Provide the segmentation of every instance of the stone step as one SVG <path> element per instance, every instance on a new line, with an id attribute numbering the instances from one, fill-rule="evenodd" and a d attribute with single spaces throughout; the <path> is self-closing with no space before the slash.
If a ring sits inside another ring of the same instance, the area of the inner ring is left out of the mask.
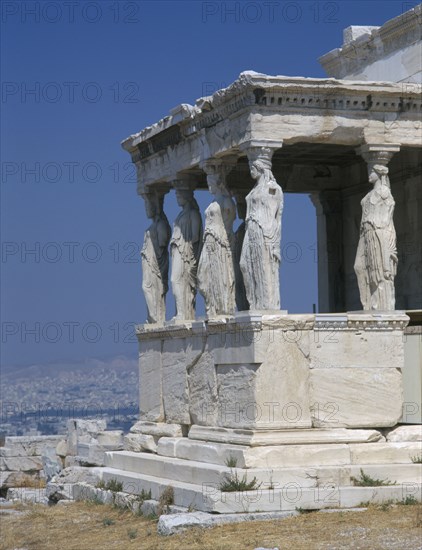
<path id="1" fill-rule="evenodd" d="M 174 490 L 174 503 L 185 503 L 177 505 L 192 509 L 204 511 L 213 511 L 213 507 L 209 505 L 208 501 L 204 499 L 203 486 L 200 484 L 186 483 L 170 479 L 147 475 L 108 467 L 99 468 L 102 481 L 108 482 L 112 479 L 123 483 L 123 491 L 132 494 L 139 495 L 143 491 L 151 491 L 151 498 L 155 500 L 159 500 L 160 496 L 167 487 L 171 486 Z"/>
<path id="2" fill-rule="evenodd" d="M 213 464 L 158 456 L 152 453 L 140 452 L 123 451 L 119 452 L 110 452 L 105 454 L 105 466 L 114 468 L 130 472 L 140 473 L 150 476 L 156 476 L 182 482 L 202 484 L 202 482 L 219 483 L 226 473 L 230 473 L 230 468 Z"/>
<path id="3" fill-rule="evenodd" d="M 349 444 L 351 464 L 369 464 L 373 463 L 376 464 L 413 463 L 411 458 L 422 457 L 422 442 L 379 442 L 368 444 Z"/>
<path id="4" fill-rule="evenodd" d="M 384 441 L 385 439 L 379 431 L 373 429 L 325 428 L 298 429 L 268 430 L 235 429 L 230 428 L 192 425 L 189 431 L 188 438 L 196 440 L 200 440 L 208 442 L 212 441 L 220 443 L 227 443 L 251 446 L 286 445 L 346 443 L 360 443 L 367 442 Z"/>
<path id="5" fill-rule="evenodd" d="M 286 511 L 298 509 L 318 509 L 338 507 L 344 508 L 355 507 L 368 502 L 380 503 L 390 501 L 399 502 L 409 497 L 422 501 L 422 484 L 416 482 L 391 486 L 369 487 L 352 487 L 348 486 L 318 487 L 310 488 L 291 483 L 279 488 L 272 490 L 260 488 L 254 491 L 221 493 L 215 485 L 188 483 L 111 468 L 98 468 L 104 481 L 114 479 L 123 483 L 123 490 L 131 494 L 140 494 L 142 490 L 151 491 L 152 498 L 158 500 L 161 494 L 168 486 L 172 486 L 174 490 L 174 503 L 179 506 L 183 506 L 193 510 L 222 513 L 280 511 Z"/>
<path id="6" fill-rule="evenodd" d="M 282 486 L 292 483 L 304 487 L 315 487 L 318 483 L 345 484 L 350 484 L 350 470 L 346 468 L 335 467 L 281 468 L 255 468 L 251 469 L 231 468 L 224 466 L 197 461 L 165 457 L 149 453 L 123 451 L 106 453 L 105 466 L 131 472 L 140 473 L 150 476 L 155 476 L 181 482 L 203 484 L 213 484 L 218 487 L 230 474 L 236 474 L 241 480 L 245 474 L 248 481 L 256 477 L 258 482 L 264 487 L 275 486 Z"/>
<path id="7" fill-rule="evenodd" d="M 183 437 L 161 437 L 156 448 L 158 455 L 175 458 L 203 462 L 225 466 L 231 458 L 239 468 L 274 468 L 281 467 L 331 466 L 357 464 L 369 464 L 412 463 L 412 458 L 421 456 L 422 450 L 422 442 L 372 442 L 352 444 L 334 443 L 299 445 L 290 444 L 253 447 L 215 442 L 194 440 Z"/>
<path id="8" fill-rule="evenodd" d="M 422 464 L 363 464 L 359 465 L 354 465 L 350 467 L 350 476 L 360 479 L 361 470 L 373 479 L 387 479 L 398 484 L 409 483 L 422 483 Z"/>
<path id="9" fill-rule="evenodd" d="M 256 477 L 258 482 L 264 487 L 272 486 L 277 487 L 284 486 L 290 483 L 296 484 L 302 487 L 311 487 L 331 485 L 342 486 L 353 485 L 350 477 L 360 478 L 361 470 L 367 475 L 375 479 L 389 480 L 393 483 L 414 482 L 422 482 L 422 464 L 371 464 L 328 466 L 312 466 L 291 468 L 287 467 L 269 468 L 253 468 L 247 469 L 235 468 L 191 460 L 160 456 L 150 453 L 123 451 L 105 453 L 105 466 L 125 471 L 139 473 L 149 476 L 153 476 L 181 482 L 199 484 L 214 484 L 218 487 L 230 474 L 237 474 L 240 479 L 245 475 L 248 481 Z"/>

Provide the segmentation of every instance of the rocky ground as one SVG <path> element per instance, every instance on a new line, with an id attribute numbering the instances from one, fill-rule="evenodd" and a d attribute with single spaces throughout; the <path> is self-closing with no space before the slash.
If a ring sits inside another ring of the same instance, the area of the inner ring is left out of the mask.
<path id="1" fill-rule="evenodd" d="M 0 544 L 0 550 L 26 549 L 37 550 L 55 550 L 60 547 L 69 550 L 125 549 L 134 548 L 142 550 L 251 550 L 258 548 L 286 550 L 387 550 L 420 550 L 422 546 L 422 505 L 392 505 L 372 506 L 361 512 L 348 512 L 344 511 L 301 513 L 293 517 L 269 521 L 259 521 L 222 525 L 211 528 L 194 527 L 178 534 L 165 537 L 157 533 L 157 517 L 146 518 L 118 508 L 93 502 L 75 502 L 63 501 L 55 506 L 47 506 L 3 501 L 0 505 L 2 538 Z"/>

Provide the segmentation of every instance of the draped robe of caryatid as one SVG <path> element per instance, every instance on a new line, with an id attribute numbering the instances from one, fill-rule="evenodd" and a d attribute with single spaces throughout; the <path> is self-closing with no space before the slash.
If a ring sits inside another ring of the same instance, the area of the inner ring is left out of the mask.
<path id="1" fill-rule="evenodd" d="M 236 288 L 235 290 L 236 304 L 238 311 L 244 311 L 249 309 L 249 305 L 246 294 L 246 291 L 243 279 L 243 275 L 240 266 L 241 253 L 242 251 L 246 228 L 246 223 L 243 221 L 239 226 L 235 233 L 234 244 L 234 267 Z"/>
<path id="2" fill-rule="evenodd" d="M 267 183 L 262 178 L 255 186 L 246 197 L 247 208 L 246 223 L 246 229 L 240 263 L 248 301 L 251 309 L 256 310 L 275 310 L 280 308 L 279 272 L 281 236 L 281 218 L 283 207 L 283 194 L 281 188 L 273 178 Z"/>
<path id="3" fill-rule="evenodd" d="M 231 229 L 235 215 L 234 203 L 230 200 L 221 196 L 219 200 L 213 200 L 205 211 L 205 225 L 203 243 L 198 269 L 198 289 L 204 298 L 208 317 L 226 314 L 233 315 L 235 310 L 235 280 L 232 254 L 234 235 Z"/>
<path id="4" fill-rule="evenodd" d="M 397 269 L 396 233 L 393 222 L 393 217 L 395 202 L 388 186 L 383 185 L 372 190 L 361 200 L 362 212 L 362 217 L 360 229 L 360 237 L 357 254 L 355 268 L 357 274 L 361 301 L 364 310 L 395 310 L 395 296 L 394 279 Z"/>
<path id="5" fill-rule="evenodd" d="M 149 226 L 145 233 L 143 246 L 141 251 L 142 271 L 143 276 L 142 285 L 147 307 L 147 317 L 148 323 L 157 323 L 165 321 L 165 298 L 168 291 L 168 279 L 169 261 L 168 244 L 170 237 L 170 226 L 164 212 Z"/>
<path id="6" fill-rule="evenodd" d="M 202 222 L 198 205 L 194 199 L 190 201 L 190 208 L 184 208 L 177 217 L 174 223 L 173 232 L 170 244 L 172 262 L 171 279 L 173 291 L 176 301 L 176 318 L 183 319 L 195 319 L 195 302 L 197 283 L 197 270 L 202 240 Z"/>

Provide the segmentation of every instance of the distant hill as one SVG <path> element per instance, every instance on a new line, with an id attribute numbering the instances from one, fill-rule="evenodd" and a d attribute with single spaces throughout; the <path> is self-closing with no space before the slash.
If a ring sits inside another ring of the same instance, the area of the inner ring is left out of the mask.
<path id="1" fill-rule="evenodd" d="M 103 359 L 95 358 L 87 358 L 80 361 L 70 362 L 64 361 L 60 362 L 42 363 L 37 363 L 25 365 L 1 365 L 1 377 L 0 381 L 1 385 L 6 385 L 21 380 L 28 380 L 43 377 L 56 377 L 73 372 L 85 376 L 89 374 L 98 374 L 101 370 L 123 372 L 137 372 L 138 365 L 136 357 L 118 356 Z"/>

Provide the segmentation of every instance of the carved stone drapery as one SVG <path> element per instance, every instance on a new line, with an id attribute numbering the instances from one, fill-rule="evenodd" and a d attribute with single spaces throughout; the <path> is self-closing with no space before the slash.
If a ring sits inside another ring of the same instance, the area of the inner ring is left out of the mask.
<path id="1" fill-rule="evenodd" d="M 240 261 L 246 228 L 246 192 L 243 190 L 237 190 L 234 194 L 236 201 L 236 205 L 238 217 L 242 221 L 236 231 L 234 238 L 234 255 L 233 253 L 234 260 L 235 282 L 235 295 L 237 310 L 242 311 L 249 310 L 249 303 L 247 299 L 245 286 L 242 272 L 240 268 Z"/>
<path id="2" fill-rule="evenodd" d="M 240 264 L 250 309 L 259 310 L 275 310 L 280 309 L 279 268 L 281 256 L 281 222 L 283 207 L 283 193 L 281 188 L 275 180 L 271 170 L 272 166 L 271 159 L 275 148 L 264 146 L 249 146 L 246 150 L 249 162 L 251 175 L 257 182 L 246 198 L 247 205 L 245 239 L 243 243 Z"/>
<path id="3" fill-rule="evenodd" d="M 393 218 L 395 202 L 391 193 L 387 165 L 394 153 L 399 150 L 399 146 L 389 145 L 367 145 L 359 148 L 358 152 L 364 157 L 368 164 L 369 182 L 373 185 L 373 189 L 361 200 L 362 216 L 360 228 L 360 235 L 354 268 L 357 277 L 361 302 L 364 310 L 373 310 L 390 311 L 395 309 L 395 292 L 394 281 L 397 271 L 397 258 L 396 235 Z"/>
<path id="4" fill-rule="evenodd" d="M 231 162 L 219 160 L 210 160 L 203 163 L 203 168 L 207 175 L 207 181 L 209 189 L 214 198 L 205 211 L 205 224 L 202 250 L 198 267 L 198 290 L 204 298 L 208 317 L 219 315 L 233 315 L 235 310 L 235 277 L 233 259 L 234 240 L 233 225 L 236 214 L 235 204 L 226 186 L 226 176 L 233 166 Z"/>
<path id="5" fill-rule="evenodd" d="M 171 264 L 171 283 L 176 305 L 176 319 L 195 319 L 195 303 L 197 287 L 197 270 L 202 242 L 202 221 L 198 205 L 195 199 L 191 185 L 187 182 L 179 179 L 171 182 L 175 189 L 177 202 L 182 209 L 174 223 L 172 237 L 170 242 Z"/>
<path id="6" fill-rule="evenodd" d="M 147 307 L 147 323 L 160 323 L 165 321 L 165 299 L 168 289 L 168 279 L 169 259 L 168 246 L 170 238 L 170 226 L 166 216 L 163 210 L 164 194 L 157 191 L 150 191 L 142 194 L 145 202 L 146 216 L 153 221 L 145 233 L 143 246 L 141 251 L 142 269 L 143 278 L 142 285 Z"/>

